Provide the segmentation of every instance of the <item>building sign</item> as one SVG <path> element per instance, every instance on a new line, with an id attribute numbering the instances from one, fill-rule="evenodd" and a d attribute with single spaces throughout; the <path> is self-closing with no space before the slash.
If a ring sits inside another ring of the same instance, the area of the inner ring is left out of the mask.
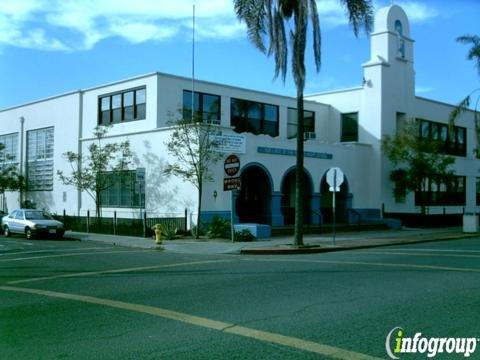
<path id="1" fill-rule="evenodd" d="M 246 139 L 245 135 L 237 134 L 224 134 L 220 131 L 216 132 L 212 132 L 209 139 L 217 144 L 216 150 L 223 153 L 227 153 L 246 154 Z"/>
<path id="2" fill-rule="evenodd" d="M 292 149 L 287 149 L 267 147 L 257 147 L 257 152 L 259 153 L 276 155 L 291 156 L 296 156 L 296 150 Z M 314 158 L 321 159 L 326 159 L 330 160 L 333 158 L 333 154 L 308 151 L 304 151 L 304 157 Z"/>
<path id="3" fill-rule="evenodd" d="M 237 175 L 240 169 L 240 160 L 238 156 L 234 154 L 229 154 L 231 155 L 227 156 L 224 162 L 224 167 L 225 175 L 224 182 L 224 191 L 239 190 L 241 186 L 241 178 Z"/>

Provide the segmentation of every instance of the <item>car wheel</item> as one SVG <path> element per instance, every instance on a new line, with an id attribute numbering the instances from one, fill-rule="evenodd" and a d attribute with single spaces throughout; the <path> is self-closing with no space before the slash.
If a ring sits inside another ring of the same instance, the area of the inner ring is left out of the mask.
<path id="1" fill-rule="evenodd" d="M 11 233 L 8 226 L 4 226 L 4 236 L 6 237 L 10 237 Z"/>
<path id="2" fill-rule="evenodd" d="M 25 230 L 25 235 L 28 240 L 31 240 L 33 237 L 33 233 L 31 229 L 27 227 Z"/>

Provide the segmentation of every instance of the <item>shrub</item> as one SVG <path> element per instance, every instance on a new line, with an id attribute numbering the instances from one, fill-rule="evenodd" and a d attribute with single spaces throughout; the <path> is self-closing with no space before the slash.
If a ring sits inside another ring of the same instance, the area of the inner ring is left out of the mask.
<path id="1" fill-rule="evenodd" d="M 234 235 L 234 241 L 237 242 L 250 242 L 255 240 L 255 236 L 253 235 L 249 229 L 244 229 L 239 232 L 235 232 Z"/>
<path id="2" fill-rule="evenodd" d="M 208 226 L 207 236 L 210 238 L 227 238 L 227 239 L 231 237 L 231 225 L 230 221 L 225 219 L 218 216 L 214 216 L 211 222 Z"/>

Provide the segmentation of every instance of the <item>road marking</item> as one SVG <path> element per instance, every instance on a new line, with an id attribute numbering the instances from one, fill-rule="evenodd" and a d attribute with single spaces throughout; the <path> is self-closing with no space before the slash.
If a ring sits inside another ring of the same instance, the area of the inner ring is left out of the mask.
<path id="1" fill-rule="evenodd" d="M 442 257 L 448 257 L 469 258 L 480 258 L 480 255 L 460 254 L 444 254 L 446 253 L 441 254 L 425 252 L 425 253 L 398 252 L 394 251 L 356 251 L 355 254 L 362 254 L 373 255 L 377 254 L 384 255 L 388 255 L 411 256 L 419 256 Z"/>
<path id="2" fill-rule="evenodd" d="M 6 254 L 0 254 L 0 256 L 9 256 L 22 255 L 29 254 L 42 253 L 53 252 L 72 251 L 76 251 L 95 250 L 99 250 L 106 249 L 104 250 L 113 249 L 116 247 L 92 247 L 90 248 L 69 248 L 44 250 L 26 251 L 14 252 Z M 0 246 L 4 246 L 5 245 L 0 245 Z"/>
<path id="3" fill-rule="evenodd" d="M 399 248 L 395 249 L 391 249 L 393 251 L 402 250 L 400 251 L 417 252 L 445 252 L 464 253 L 480 253 L 480 250 L 471 250 L 443 249 L 423 249 L 405 248 Z M 389 249 L 388 249 L 389 252 L 391 250 Z"/>
<path id="4" fill-rule="evenodd" d="M 306 260 L 298 259 L 294 260 L 286 259 L 283 260 L 279 259 L 258 259 L 244 258 L 240 260 L 246 261 L 271 262 L 289 262 L 310 263 L 314 263 L 335 264 L 339 265 L 343 264 L 348 265 L 380 266 L 385 267 L 398 267 L 413 268 L 425 270 L 442 270 L 446 271 L 469 272 L 480 272 L 480 268 L 466 268 L 450 267 L 430 265 L 407 264 L 399 263 L 384 263 L 372 262 L 350 261 L 344 261 L 340 260 L 336 261 L 324 260 Z"/>
<path id="5" fill-rule="evenodd" d="M 225 333 L 232 334 L 253 339 L 260 341 L 272 343 L 283 346 L 327 356 L 333 359 L 352 360 L 381 360 L 372 356 L 343 349 L 328 345 L 270 332 L 264 331 L 206 318 L 161 308 L 145 305 L 130 303 L 107 299 L 75 294 L 49 291 L 45 290 L 4 286 L 0 286 L 0 290 L 38 295 L 99 305 L 157 316 L 163 318 L 201 327 L 216 330 Z"/>
<path id="6" fill-rule="evenodd" d="M 29 260 L 36 259 L 44 259 L 48 258 L 67 257 L 77 256 L 90 255 L 99 255 L 108 254 L 129 253 L 148 252 L 150 251 L 146 249 L 144 250 L 138 250 L 130 251 L 126 250 L 120 251 L 96 252 L 92 253 L 93 252 L 79 253 L 58 254 L 56 255 L 37 256 L 29 257 L 25 257 L 6 259 L 0 259 L 0 262 L 19 261 Z"/>
<path id="7" fill-rule="evenodd" d="M 11 281 L 6 283 L 11 284 L 15 284 L 36 282 L 48 280 L 52 280 L 62 278 L 78 277 L 87 276 L 109 274 L 150 270 L 165 268 L 184 266 L 198 265 L 225 262 L 229 262 L 233 260 L 210 260 L 208 261 L 198 261 L 182 263 L 168 264 L 138 267 L 117 269 L 89 272 L 84 272 L 58 275 L 46 277 L 41 277 Z"/>

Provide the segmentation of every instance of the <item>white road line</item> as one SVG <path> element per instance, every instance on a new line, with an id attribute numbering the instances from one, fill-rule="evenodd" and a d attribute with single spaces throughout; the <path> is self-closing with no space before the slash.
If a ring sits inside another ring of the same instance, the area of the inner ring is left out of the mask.
<path id="1" fill-rule="evenodd" d="M 21 261 L 39 259 L 53 258 L 66 257 L 70 257 L 88 255 L 98 255 L 109 254 L 132 253 L 136 253 L 143 252 L 147 253 L 151 251 L 148 250 L 137 250 L 133 251 L 119 251 L 99 252 L 95 252 L 77 253 L 59 254 L 55 255 L 37 256 L 29 257 L 25 257 L 6 259 L 0 259 L 0 262 L 6 262 Z"/>
<path id="2" fill-rule="evenodd" d="M 7 284 L 15 284 L 36 282 L 63 278 L 78 277 L 97 275 L 110 274 L 132 272 L 140 271 L 153 270 L 162 268 L 166 268 L 186 266 L 208 264 L 212 263 L 229 262 L 234 260 L 209 260 L 207 261 L 196 261 L 183 263 L 167 264 L 148 266 L 128 268 L 114 269 L 99 271 L 95 271 L 75 273 L 66 274 L 44 277 L 40 277 L 21 280 L 11 281 Z"/>
<path id="3" fill-rule="evenodd" d="M 359 261 L 344 261 L 340 260 L 336 261 L 330 260 L 318 260 L 296 259 L 263 259 L 243 258 L 240 260 L 247 261 L 270 262 L 286 262 L 309 263 L 317 263 L 339 265 L 350 265 L 373 266 L 387 267 L 406 268 L 410 268 L 426 270 L 440 270 L 444 271 L 465 272 L 476 272 L 480 273 L 480 268 L 472 268 L 452 267 L 429 265 L 414 264 L 394 263 L 365 262 Z"/>
<path id="4" fill-rule="evenodd" d="M 54 252 L 71 251 L 75 251 L 96 250 L 102 250 L 119 249 L 115 247 L 91 247 L 89 248 L 68 248 L 44 250 L 28 251 L 15 252 L 3 254 L 0 254 L 0 256 L 12 256 L 28 254 L 45 253 Z"/>
<path id="5" fill-rule="evenodd" d="M 435 249 L 427 248 L 429 249 L 421 248 L 423 249 L 411 248 L 405 248 L 401 247 L 393 249 L 385 249 L 381 251 L 395 251 L 402 250 L 400 251 L 419 252 L 445 252 L 464 253 L 480 253 L 480 250 L 469 250 L 449 249 Z"/>
<path id="6" fill-rule="evenodd" d="M 264 331 L 193 315 L 152 306 L 130 303 L 107 299 L 75 294 L 49 291 L 37 289 L 21 288 L 5 286 L 0 286 L 0 290 L 38 295 L 98 305 L 151 315 L 192 325 L 214 330 L 225 333 L 232 334 L 264 342 L 275 344 L 321 355 L 334 359 L 349 360 L 380 360 L 382 359 L 368 355 L 332 346 L 298 338 L 283 335 L 276 333 Z"/>
<path id="7" fill-rule="evenodd" d="M 445 257 L 468 258 L 480 258 L 480 253 L 479 255 L 465 254 L 457 254 L 459 253 L 450 254 L 440 253 L 442 254 L 436 253 L 423 252 L 421 253 L 405 252 L 397 251 L 356 251 L 355 254 L 378 255 L 385 255 L 406 256 L 410 256 L 433 257 Z"/>

